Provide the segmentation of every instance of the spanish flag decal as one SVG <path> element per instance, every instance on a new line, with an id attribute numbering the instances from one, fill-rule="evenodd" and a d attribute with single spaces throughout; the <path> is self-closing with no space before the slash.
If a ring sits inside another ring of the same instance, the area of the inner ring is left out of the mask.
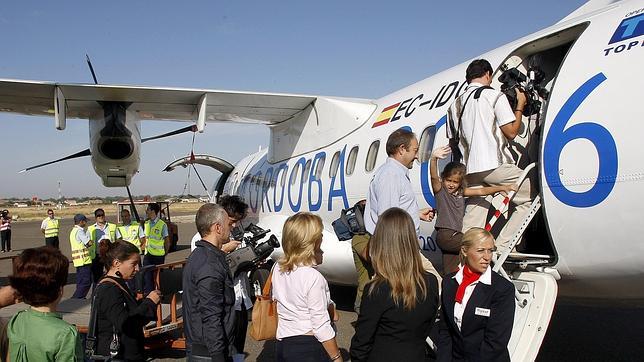
<path id="1" fill-rule="evenodd" d="M 400 104 L 400 102 L 397 103 L 392 105 L 385 108 L 378 117 L 372 126 L 372 128 L 374 128 L 388 123 L 390 120 L 395 111 Z"/>

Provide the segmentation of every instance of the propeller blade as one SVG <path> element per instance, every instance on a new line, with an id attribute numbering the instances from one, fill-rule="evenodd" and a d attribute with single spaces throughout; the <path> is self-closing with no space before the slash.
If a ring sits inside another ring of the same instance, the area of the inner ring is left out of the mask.
<path id="1" fill-rule="evenodd" d="M 163 134 L 151 137 L 141 139 L 141 143 L 147 142 L 148 141 L 167 137 L 180 134 L 191 131 L 194 132 L 197 130 L 195 125 L 193 125 Z"/>
<path id="2" fill-rule="evenodd" d="M 76 153 L 59 159 L 41 164 L 34 166 L 29 167 L 18 172 L 22 173 L 38 168 L 55 163 L 63 161 L 81 157 L 90 156 L 91 152 L 89 148 L 84 150 Z"/>

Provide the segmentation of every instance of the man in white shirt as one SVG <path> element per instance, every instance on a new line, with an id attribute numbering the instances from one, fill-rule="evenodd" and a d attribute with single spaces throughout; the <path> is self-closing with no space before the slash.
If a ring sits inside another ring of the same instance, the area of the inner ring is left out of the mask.
<path id="1" fill-rule="evenodd" d="M 525 95 L 517 90 L 517 109 L 512 109 L 506 96 L 502 93 L 490 87 L 493 71 L 489 61 L 482 59 L 478 59 L 471 62 L 466 71 L 466 80 L 468 85 L 462 95 L 457 98 L 448 110 L 449 124 L 447 130 L 449 139 L 459 139 L 459 147 L 467 172 L 466 179 L 468 187 L 495 186 L 516 183 L 523 170 L 516 166 L 507 143 L 516 137 L 522 124 L 522 116 L 526 101 Z M 530 201 L 530 181 L 526 178 L 513 199 L 516 209 L 496 240 L 496 245 L 500 253 L 506 250 L 512 237 L 516 232 L 529 209 Z M 473 227 L 484 227 L 490 202 L 482 197 L 471 197 L 467 199 L 465 215 L 463 222 L 463 233 Z"/>
<path id="2" fill-rule="evenodd" d="M 365 285 L 370 279 L 366 251 L 369 237 L 374 231 L 379 216 L 391 207 L 398 207 L 408 212 L 414 221 L 417 235 L 420 231 L 420 221 L 431 221 L 434 216 L 433 210 L 429 208 L 420 209 L 409 177 L 409 169 L 413 168 L 413 163 L 416 159 L 419 146 L 415 134 L 408 129 L 400 128 L 392 133 L 388 138 L 386 145 L 388 157 L 384 164 L 377 169 L 369 186 L 368 190 L 364 216 L 365 227 L 368 234 L 354 236 L 352 243 L 354 254 L 354 261 L 358 275 L 358 289 L 354 307 L 358 312 L 362 293 Z M 441 277 L 429 260 L 421 254 L 424 269 L 436 275 L 440 286 Z"/>

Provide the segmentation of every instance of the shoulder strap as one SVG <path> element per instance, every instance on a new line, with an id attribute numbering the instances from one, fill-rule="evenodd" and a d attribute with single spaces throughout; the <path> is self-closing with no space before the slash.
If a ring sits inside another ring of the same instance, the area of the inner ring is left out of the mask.
<path id="1" fill-rule="evenodd" d="M 474 95 L 474 99 L 479 99 L 483 91 L 487 89 L 494 89 L 489 86 L 480 86 L 475 90 L 470 93 L 467 97 L 458 115 L 458 126 L 457 128 L 451 123 L 452 121 L 450 118 L 450 126 L 452 133 L 454 139 L 459 140 L 460 138 L 461 125 L 462 116 L 464 112 L 467 103 L 472 95 Z"/>
<path id="2" fill-rule="evenodd" d="M 274 269 L 278 264 L 276 263 L 271 270 L 269 274 L 263 289 L 262 292 L 262 296 L 265 297 L 269 297 L 271 294 L 272 281 L 272 277 Z"/>

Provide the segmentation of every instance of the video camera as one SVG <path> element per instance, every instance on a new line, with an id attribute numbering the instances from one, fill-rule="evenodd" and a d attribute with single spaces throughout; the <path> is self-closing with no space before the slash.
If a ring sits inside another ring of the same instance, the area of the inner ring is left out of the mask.
<path id="1" fill-rule="evenodd" d="M 270 231 L 270 229 L 264 229 L 251 223 L 243 230 L 237 227 L 232 233 L 233 239 L 245 243 L 245 246 L 234 251 L 228 254 L 226 258 L 232 275 L 235 276 L 241 273 L 253 270 L 263 261 L 270 256 L 274 249 L 281 246 L 275 235 L 271 235 L 267 241 L 258 244 L 257 242 L 265 237 Z M 252 235 L 243 236 L 248 232 Z"/>
<path id="2" fill-rule="evenodd" d="M 528 77 L 516 68 L 505 69 L 498 79 L 502 83 L 501 90 L 507 97 L 512 109 L 516 109 L 517 105 L 517 98 L 515 88 L 526 95 L 526 104 L 522 114 L 527 117 L 539 113 L 542 105 L 541 99 L 548 100 L 549 92 L 541 84 L 545 78 L 545 74 L 538 65 L 531 65 L 528 69 Z"/>

